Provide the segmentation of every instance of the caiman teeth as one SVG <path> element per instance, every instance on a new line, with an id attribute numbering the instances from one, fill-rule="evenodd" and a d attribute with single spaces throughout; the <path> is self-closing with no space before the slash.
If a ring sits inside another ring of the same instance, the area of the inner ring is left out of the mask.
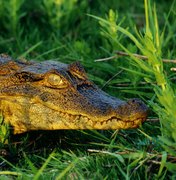
<path id="1" fill-rule="evenodd" d="M 87 123 L 89 127 L 90 126 L 98 129 L 105 128 L 105 129 L 109 127 L 114 126 L 114 128 L 119 127 L 119 128 L 130 127 L 136 127 L 142 122 L 145 120 L 145 117 L 143 117 L 137 118 L 133 120 L 121 118 L 120 117 L 116 117 L 114 116 L 108 119 L 103 120 L 99 121 L 95 121 L 88 117 L 89 116 L 73 114 L 65 112 L 60 112 L 59 110 L 59 115 L 64 118 L 68 119 L 68 123 L 76 123 L 76 124 L 80 122 L 81 123 L 85 122 L 83 123 L 86 125 Z"/>

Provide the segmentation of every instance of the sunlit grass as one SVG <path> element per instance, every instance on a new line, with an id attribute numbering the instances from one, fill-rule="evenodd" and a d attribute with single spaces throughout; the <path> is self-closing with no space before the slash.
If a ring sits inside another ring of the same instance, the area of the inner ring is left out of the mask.
<path id="1" fill-rule="evenodd" d="M 173 75 L 169 70 L 171 66 L 163 64 L 162 58 L 173 58 L 176 56 L 175 49 L 176 39 L 174 35 L 174 31 L 176 26 L 175 21 L 174 8 L 166 3 L 160 3 L 156 6 L 145 1 L 145 13 L 143 10 L 143 2 L 136 3 L 136 1 L 126 2 L 122 2 L 114 0 L 102 2 L 82 0 L 81 2 L 75 0 L 63 1 L 49 0 L 29 1 L 31 2 L 16 0 L 4 1 L 0 0 L 0 51 L 7 53 L 13 57 L 42 60 L 51 59 L 59 60 L 66 63 L 73 61 L 78 60 L 83 64 L 88 72 L 90 78 L 106 91 L 111 94 L 122 99 L 127 99 L 131 97 L 138 97 L 143 99 L 147 103 L 150 108 L 149 120 L 137 130 L 119 131 L 68 131 L 46 132 L 32 132 L 17 136 L 9 135 L 8 129 L 1 125 L 0 174 L 0 178 L 9 179 L 102 179 L 159 179 L 176 178 L 175 173 L 175 123 L 174 119 L 175 107 L 175 88 L 170 79 Z M 105 62 L 94 62 L 95 59 L 107 56 L 115 56 L 114 52 L 118 50 L 122 50 L 129 54 L 129 58 L 121 57 Z M 148 57 L 148 61 L 141 60 L 133 55 L 133 53 L 138 53 Z M 157 17 L 156 9 L 163 13 Z M 164 11 L 170 9 L 169 13 L 163 16 Z M 94 14 L 94 18 L 87 16 L 87 14 Z M 138 24 L 132 22 L 134 18 Z M 133 12 L 133 4 L 136 8 Z M 123 15 L 127 15 L 126 19 Z M 99 22 L 95 21 L 95 17 Z M 162 24 L 161 28 L 158 24 Z"/>
<path id="2" fill-rule="evenodd" d="M 166 145 L 165 149 L 174 155 L 176 155 L 176 133 L 175 135 L 176 129 L 176 104 L 174 103 L 176 100 L 174 87 L 171 86 L 171 82 L 169 81 L 167 76 L 164 71 L 164 67 L 162 59 L 162 43 L 164 36 L 164 32 L 160 35 L 158 24 L 156 10 L 155 5 L 152 12 L 151 8 L 147 0 L 145 0 L 145 7 L 146 27 L 144 35 L 136 30 L 136 38 L 130 31 L 125 29 L 121 26 L 111 22 L 111 18 L 107 20 L 93 16 L 95 18 L 99 20 L 101 25 L 103 22 L 105 26 L 110 28 L 111 30 L 113 26 L 117 32 L 119 31 L 131 39 L 135 44 L 143 55 L 147 57 L 147 61 L 143 61 L 138 58 L 131 53 L 124 45 L 119 42 L 119 40 L 114 38 L 113 33 L 112 36 L 110 32 L 106 31 L 110 39 L 117 43 L 123 50 L 127 52 L 132 59 L 145 71 L 146 75 L 150 75 L 150 77 L 143 77 L 146 81 L 152 84 L 156 81 L 156 85 L 153 85 L 153 88 L 157 97 L 156 101 L 151 103 L 151 105 L 154 109 L 160 118 L 161 125 L 161 129 L 162 137 L 158 138 Z M 149 14 L 151 18 L 149 20 Z M 155 26 L 151 28 L 151 25 Z"/>
<path id="3" fill-rule="evenodd" d="M 0 149 L 2 144 L 2 148 L 3 146 L 3 145 L 8 143 L 9 133 L 10 135 L 9 126 L 9 125 L 5 123 L 4 123 L 2 114 L 0 114 Z"/>

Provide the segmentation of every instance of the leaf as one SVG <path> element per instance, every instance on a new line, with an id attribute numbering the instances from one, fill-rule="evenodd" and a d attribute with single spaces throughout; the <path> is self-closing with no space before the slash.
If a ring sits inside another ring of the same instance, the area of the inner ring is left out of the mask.
<path id="1" fill-rule="evenodd" d="M 158 175 L 158 179 L 160 177 L 164 167 L 165 167 L 165 166 L 167 159 L 167 153 L 165 152 L 163 152 L 162 155 L 161 163 L 158 174 L 157 177 Z"/>

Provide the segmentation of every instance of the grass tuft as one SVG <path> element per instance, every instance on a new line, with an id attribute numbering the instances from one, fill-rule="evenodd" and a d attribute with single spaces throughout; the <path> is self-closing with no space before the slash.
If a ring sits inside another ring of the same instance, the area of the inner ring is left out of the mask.
<path id="1" fill-rule="evenodd" d="M 9 134 L 9 127 L 3 125 L 3 118 L 1 118 L 0 135 L 0 179 L 117 179 L 175 179 L 176 165 L 176 128 L 175 119 L 176 115 L 175 94 L 175 73 L 170 71 L 174 64 L 162 62 L 162 59 L 174 59 L 176 55 L 176 41 L 175 30 L 176 26 L 175 15 L 175 1 L 155 1 L 155 4 L 147 0 L 138 2 L 134 0 L 122 2 L 118 0 L 101 1 L 73 0 L 40 0 L 36 1 L 20 0 L 12 0 L 6 1 L 0 0 L 0 52 L 8 54 L 13 57 L 32 59 L 39 61 L 50 59 L 58 60 L 67 63 L 79 60 L 84 66 L 88 73 L 89 78 L 105 91 L 114 96 L 123 99 L 138 97 L 144 100 L 150 108 L 149 118 L 138 130 L 116 131 L 56 131 L 48 132 L 38 131 L 17 135 Z M 116 51 L 124 52 L 130 56 L 117 55 Z M 94 62 L 94 59 L 104 59 L 107 61 Z M 146 58 L 141 60 L 141 55 Z"/>
<path id="2" fill-rule="evenodd" d="M 8 144 L 8 140 L 10 133 L 9 129 L 9 125 L 6 123 L 4 123 L 3 117 L 1 113 L 0 116 L 0 149 L 2 145 L 2 148 L 4 144 Z"/>
<path id="3" fill-rule="evenodd" d="M 111 31 L 105 31 L 109 34 L 110 39 L 117 43 L 124 51 L 128 53 L 131 58 L 138 64 L 140 68 L 144 70 L 146 74 L 150 74 L 154 78 L 143 77 L 146 81 L 151 83 L 156 81 L 156 85 L 152 85 L 154 90 L 157 98 L 156 97 L 155 103 L 151 101 L 151 105 L 154 109 L 160 118 L 161 126 L 161 130 L 162 136 L 159 137 L 159 140 L 162 142 L 164 149 L 173 155 L 176 156 L 176 126 L 176 107 L 175 103 L 174 103 L 176 99 L 175 94 L 175 88 L 172 87 L 168 77 L 167 76 L 164 71 L 162 57 L 162 35 L 159 34 L 159 30 L 156 9 L 155 4 L 152 12 L 151 7 L 149 1 L 145 0 L 145 10 L 146 26 L 145 30 L 144 35 L 136 31 L 137 37 L 136 37 L 129 31 L 125 29 L 119 25 L 111 22 L 112 21 L 107 20 L 94 16 L 92 16 L 112 29 L 112 27 L 118 31 L 119 31 L 131 39 L 135 44 L 143 55 L 147 57 L 147 61 L 142 61 L 135 56 L 126 48 L 119 42 L 119 39 L 114 39 L 113 34 L 108 33 Z"/>

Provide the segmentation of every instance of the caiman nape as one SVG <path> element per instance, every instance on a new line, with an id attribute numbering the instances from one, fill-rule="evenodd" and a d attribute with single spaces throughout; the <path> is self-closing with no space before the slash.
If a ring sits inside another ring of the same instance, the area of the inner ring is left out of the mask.
<path id="1" fill-rule="evenodd" d="M 101 90 L 92 82 L 88 78 L 83 67 L 77 62 L 70 64 L 66 64 L 56 61 L 50 61 L 37 62 L 21 60 L 14 60 L 9 56 L 1 54 L 0 57 L 0 110 L 4 119 L 5 123 L 9 123 L 13 128 L 15 133 L 21 133 L 32 130 L 80 129 L 119 129 L 136 128 L 147 118 L 147 107 L 140 99 L 131 99 L 127 101 L 124 101 L 111 96 Z"/>

